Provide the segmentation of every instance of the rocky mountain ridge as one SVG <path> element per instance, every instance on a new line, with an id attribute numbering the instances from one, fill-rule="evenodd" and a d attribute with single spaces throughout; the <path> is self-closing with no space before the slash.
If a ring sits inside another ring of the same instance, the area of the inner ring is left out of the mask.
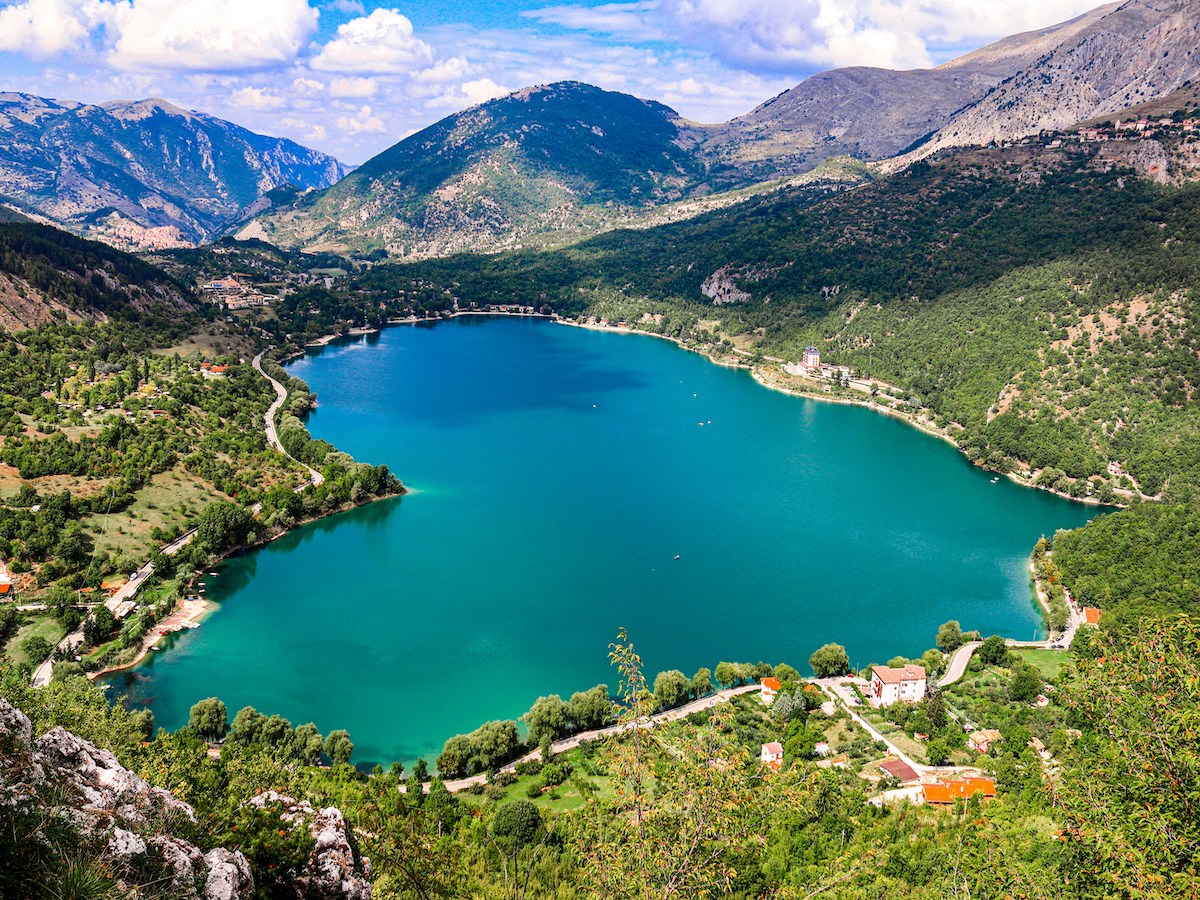
<path id="1" fill-rule="evenodd" d="M 264 136 L 207 114 L 184 110 L 162 100 L 116 101 L 97 106 L 12 92 L 0 94 L 0 196 L 16 208 L 83 235 L 134 249 L 192 245 L 218 237 L 232 224 L 271 206 L 261 199 L 289 184 L 303 189 L 328 187 L 345 175 L 346 167 L 331 157 L 284 139 Z"/>
<path id="2" fill-rule="evenodd" d="M 1131 0 L 1104 6 L 1075 21 L 1081 26 L 1039 42 L 1044 52 L 1032 65 L 1027 65 L 955 115 L 932 138 L 912 154 L 897 161 L 901 164 L 947 147 L 981 145 L 1067 128 L 1086 120 L 1121 114 L 1123 110 L 1157 100 L 1187 87 L 1200 78 L 1200 4 L 1194 0 Z"/>

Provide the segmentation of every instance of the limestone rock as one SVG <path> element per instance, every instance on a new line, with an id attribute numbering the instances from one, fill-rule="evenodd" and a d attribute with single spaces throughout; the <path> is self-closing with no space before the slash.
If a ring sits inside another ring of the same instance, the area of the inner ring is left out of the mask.
<path id="1" fill-rule="evenodd" d="M 351 844 L 349 828 L 341 811 L 332 807 L 317 811 L 306 801 L 299 801 L 274 791 L 268 791 L 255 797 L 249 802 L 260 809 L 269 804 L 279 804 L 281 808 L 281 819 L 295 828 L 306 827 L 314 841 L 314 849 L 300 879 L 305 896 L 350 900 L 369 900 L 371 892 L 369 859 L 358 859 Z"/>

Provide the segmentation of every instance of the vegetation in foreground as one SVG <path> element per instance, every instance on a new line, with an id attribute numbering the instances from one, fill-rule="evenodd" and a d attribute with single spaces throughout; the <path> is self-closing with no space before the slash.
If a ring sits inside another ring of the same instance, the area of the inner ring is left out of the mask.
<path id="1" fill-rule="evenodd" d="M 198 710 L 191 727 L 149 738 L 147 717 L 108 705 L 100 691 L 75 677 L 35 691 L 11 668 L 3 669 L 2 695 L 32 718 L 36 735 L 58 724 L 114 751 L 124 765 L 194 806 L 197 821 L 170 825 L 204 850 L 219 846 L 242 849 L 251 861 L 260 897 L 294 896 L 291 877 L 307 849 L 270 815 L 250 814 L 248 800 L 266 788 L 343 811 L 373 872 L 375 897 L 775 896 L 780 897 L 1191 897 L 1200 889 L 1196 868 L 1200 839 L 1193 718 L 1200 705 L 1200 625 L 1181 616 L 1094 636 L 1073 663 L 1054 678 L 1052 705 L 1042 710 L 989 687 L 1014 661 L 986 664 L 947 697 L 947 706 L 987 710 L 1005 737 L 977 762 L 998 781 L 995 801 L 960 801 L 950 808 L 866 803 L 866 796 L 890 785 L 787 751 L 783 771 L 773 773 L 756 758 L 760 741 L 834 727 L 818 709 L 792 709 L 784 721 L 752 698 L 664 728 L 634 729 L 512 777 L 494 776 L 478 793 L 452 795 L 435 779 L 426 794 L 418 791 L 420 772 L 402 793 L 403 771 L 362 773 L 338 760 L 329 768 L 309 764 L 312 759 L 339 758 L 339 740 L 240 713 L 216 758 L 203 740 L 227 724 L 217 708 Z M 0 806 L 0 878 L 5 896 L 51 897 L 68 872 L 88 874 L 97 897 L 184 896 L 135 879 L 148 866 L 116 868 L 103 835 L 72 832 L 71 796 L 20 798 Z M 620 641 L 612 647 L 624 699 L 614 714 L 630 723 L 649 712 L 652 697 L 633 646 Z M 1048 733 L 1049 763 L 1026 743 Z"/>

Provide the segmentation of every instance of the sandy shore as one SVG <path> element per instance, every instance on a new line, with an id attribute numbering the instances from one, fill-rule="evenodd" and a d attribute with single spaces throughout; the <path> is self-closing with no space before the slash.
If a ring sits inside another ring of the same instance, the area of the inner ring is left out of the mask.
<path id="1" fill-rule="evenodd" d="M 202 598 L 193 600 L 183 600 L 170 615 L 153 626 L 142 639 L 142 644 L 136 656 L 129 661 L 120 665 L 108 667 L 87 675 L 89 679 L 94 680 L 107 674 L 132 668 L 149 654 L 163 638 L 165 634 L 182 630 L 201 620 L 209 608 L 208 602 Z"/>

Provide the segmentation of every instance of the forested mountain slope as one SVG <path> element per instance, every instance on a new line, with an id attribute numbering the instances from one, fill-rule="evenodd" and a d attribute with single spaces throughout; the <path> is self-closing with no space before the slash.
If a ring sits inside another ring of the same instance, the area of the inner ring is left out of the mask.
<path id="1" fill-rule="evenodd" d="M 957 152 L 923 163 L 884 181 L 821 200 L 780 192 L 707 217 L 646 232 L 611 234 L 557 253 L 469 258 L 377 269 L 367 280 L 421 278 L 452 286 L 461 303 L 491 304 L 505 297 L 552 305 L 562 313 L 599 313 L 636 322 L 643 312 L 666 314 L 662 323 L 637 324 L 695 340 L 700 333 L 750 337 L 759 352 L 796 360 L 807 343 L 816 342 L 828 362 L 844 364 L 906 390 L 905 405 L 928 413 L 976 458 L 996 467 L 1031 468 L 1084 493 L 1092 476 L 1116 489 L 1130 484 L 1108 474 L 1107 463 L 1116 460 L 1145 493 L 1157 494 L 1169 477 L 1200 470 L 1200 362 L 1200 315 L 1195 307 L 1200 276 L 1200 184 L 1170 189 L 1137 176 L 1107 149 L 1076 145 Z M 713 302 L 712 284 L 727 284 L 740 302 Z"/>

